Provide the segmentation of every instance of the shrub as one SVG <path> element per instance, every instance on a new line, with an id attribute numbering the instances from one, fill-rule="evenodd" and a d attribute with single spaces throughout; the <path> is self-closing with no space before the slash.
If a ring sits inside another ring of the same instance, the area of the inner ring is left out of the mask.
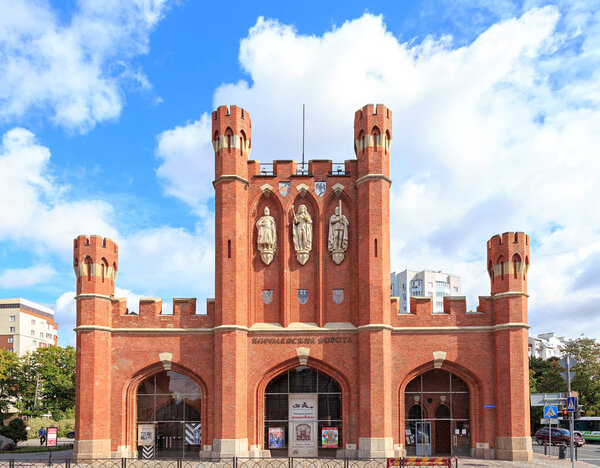
<path id="1" fill-rule="evenodd" d="M 38 434 L 39 429 L 43 426 L 46 428 L 50 426 L 57 426 L 57 422 L 55 420 L 47 418 L 37 417 L 35 418 L 30 418 L 27 423 L 30 428 L 28 435 L 28 439 L 35 439 L 39 437 Z"/>
<path id="2" fill-rule="evenodd" d="M 28 435 L 25 424 L 22 419 L 16 418 L 11 420 L 8 426 L 4 426 L 0 428 L 0 434 L 11 439 L 16 442 L 27 440 Z"/>

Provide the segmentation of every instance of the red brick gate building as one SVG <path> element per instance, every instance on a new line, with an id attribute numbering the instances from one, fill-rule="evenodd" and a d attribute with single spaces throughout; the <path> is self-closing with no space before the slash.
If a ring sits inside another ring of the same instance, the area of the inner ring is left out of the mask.
<path id="1" fill-rule="evenodd" d="M 215 297 L 204 306 L 189 298 L 174 298 L 172 315 L 162 313 L 161 299 L 142 299 L 137 314 L 128 311 L 125 299 L 113 297 L 118 263 L 117 244 L 97 236 L 81 236 L 74 240 L 74 266 L 77 278 L 77 388 L 75 457 L 167 456 L 240 456 L 301 454 L 302 444 L 311 446 L 318 455 L 380 457 L 409 453 L 424 454 L 475 453 L 479 456 L 513 460 L 531 459 L 528 388 L 526 273 L 529 265 L 529 237 L 520 232 L 491 237 L 486 246 L 492 295 L 481 297 L 476 311 L 467 311 L 464 297 L 444 297 L 444 313 L 432 313 L 432 298 L 411 298 L 410 314 L 400 313 L 397 298 L 390 298 L 389 150 L 392 137 L 392 113 L 382 105 L 369 105 L 356 112 L 354 124 L 355 158 L 340 164 L 315 159 L 304 166 L 293 161 L 275 161 L 272 166 L 248 159 L 252 143 L 250 117 L 242 108 L 221 106 L 212 114 L 215 157 Z M 302 426 L 294 418 L 298 397 L 314 409 Z"/>

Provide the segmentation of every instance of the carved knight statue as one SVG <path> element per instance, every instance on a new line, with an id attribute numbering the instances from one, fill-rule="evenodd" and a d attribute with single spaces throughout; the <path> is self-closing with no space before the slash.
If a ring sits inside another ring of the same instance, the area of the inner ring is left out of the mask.
<path id="1" fill-rule="evenodd" d="M 312 219 L 306 208 L 303 204 L 298 207 L 298 212 L 294 214 L 294 209 L 292 205 L 292 212 L 294 216 L 293 221 L 293 240 L 298 260 L 303 266 L 309 258 L 309 253 L 312 248 Z"/>
<path id="2" fill-rule="evenodd" d="M 345 253 L 348 247 L 348 225 L 349 223 L 345 215 L 342 214 L 341 200 L 340 199 L 339 206 L 335 208 L 335 213 L 330 218 L 329 223 L 328 250 L 332 253 L 332 257 L 335 263 L 339 265 L 343 261 Z"/>
<path id="3" fill-rule="evenodd" d="M 260 253 L 262 261 L 267 265 L 268 265 L 272 262 L 277 246 L 276 224 L 274 218 L 270 215 L 270 211 L 268 207 L 265 207 L 263 216 L 258 220 L 256 224 L 258 232 L 257 239 L 257 246 Z"/>

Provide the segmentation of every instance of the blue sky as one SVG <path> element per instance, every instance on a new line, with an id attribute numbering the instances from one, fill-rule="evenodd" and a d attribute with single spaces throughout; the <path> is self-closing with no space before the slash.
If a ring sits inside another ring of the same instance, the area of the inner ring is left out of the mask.
<path id="1" fill-rule="evenodd" d="M 72 239 L 81 233 L 106 235 L 119 242 L 121 258 L 117 294 L 128 296 L 133 308 L 139 297 L 200 297 L 199 305 L 213 293 L 213 162 L 208 115 L 219 104 L 240 104 L 253 118 L 253 158 L 265 161 L 301 155 L 301 104 L 307 103 L 307 158 L 352 159 L 352 112 L 368 102 L 383 102 L 395 112 L 391 168 L 392 270 L 427 269 L 448 271 L 461 276 L 469 308 L 476 308 L 478 296 L 490 293 L 485 267 L 485 242 L 492 234 L 521 229 L 532 236 L 532 265 L 529 282 L 532 333 L 555 331 L 568 336 L 600 336 L 600 211 L 598 204 L 600 161 L 600 2 L 424 1 L 362 2 L 206 2 L 154 0 L 120 1 L 0 2 L 0 285 L 0 297 L 24 297 L 56 308 L 62 344 L 73 343 L 74 309 L 71 259 Z"/>

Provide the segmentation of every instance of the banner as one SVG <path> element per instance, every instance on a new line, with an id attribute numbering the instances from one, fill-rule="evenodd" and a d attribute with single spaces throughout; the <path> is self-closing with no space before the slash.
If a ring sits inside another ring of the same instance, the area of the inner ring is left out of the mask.
<path id="1" fill-rule="evenodd" d="M 57 434 L 58 428 L 56 427 L 48 427 L 47 430 L 46 446 L 50 447 L 51 446 L 56 446 L 57 444 Z"/>
<path id="2" fill-rule="evenodd" d="M 284 448 L 285 442 L 285 429 L 281 427 L 269 427 L 269 449 Z"/>
<path id="3" fill-rule="evenodd" d="M 322 427 L 322 437 L 321 444 L 322 448 L 338 448 L 338 427 Z"/>
<path id="4" fill-rule="evenodd" d="M 290 422 L 289 445 L 289 456 L 299 457 L 316 457 L 318 454 L 317 431 L 318 401 L 316 394 L 289 394 L 289 416 Z"/>
<path id="5" fill-rule="evenodd" d="M 138 446 L 153 446 L 155 439 L 155 428 L 154 424 L 138 424 Z"/>

